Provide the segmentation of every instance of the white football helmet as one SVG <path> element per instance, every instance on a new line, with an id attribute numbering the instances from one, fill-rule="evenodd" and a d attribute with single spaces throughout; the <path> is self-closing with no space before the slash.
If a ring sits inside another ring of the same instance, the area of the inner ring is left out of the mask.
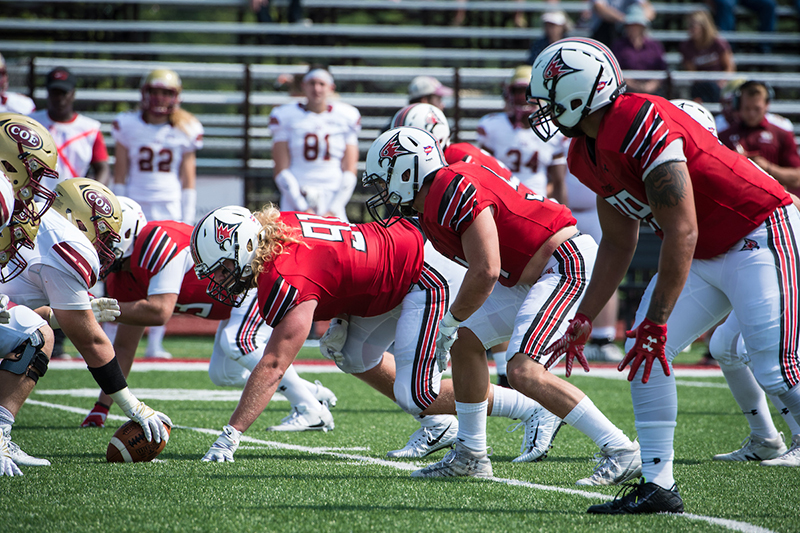
<path id="1" fill-rule="evenodd" d="M 681 99 L 674 99 L 669 101 L 677 106 L 692 117 L 696 121 L 717 137 L 718 135 L 714 116 L 705 107 L 698 103 L 691 100 Z"/>
<path id="2" fill-rule="evenodd" d="M 182 88 L 182 84 L 180 78 L 176 72 L 168 69 L 157 69 L 152 71 L 143 78 L 141 84 L 141 91 L 142 95 L 141 108 L 156 115 L 168 115 L 178 107 Z M 161 89 L 169 92 L 165 95 L 157 95 L 151 92 L 152 89 Z"/>
<path id="3" fill-rule="evenodd" d="M 214 210 L 205 215 L 195 227 L 191 236 L 190 249 L 195 265 L 195 272 L 199 279 L 209 278 L 207 292 L 209 296 L 227 305 L 239 307 L 243 301 L 251 285 L 253 274 L 252 264 L 259 246 L 264 238 L 263 226 L 248 209 L 238 206 L 226 206 Z"/>
<path id="4" fill-rule="evenodd" d="M 600 42 L 586 38 L 568 38 L 556 42 L 544 49 L 534 61 L 529 89 L 529 99 L 538 100 L 539 108 L 529 119 L 531 127 L 544 142 L 553 137 L 558 129 L 569 138 L 583 134 L 577 125 L 584 117 L 611 103 L 627 89 L 618 62 L 610 50 Z"/>
<path id="5" fill-rule="evenodd" d="M 393 117 L 390 128 L 397 128 L 403 126 L 415 127 L 429 132 L 436 140 L 443 151 L 450 145 L 450 130 L 448 122 L 443 112 L 438 107 L 425 103 L 416 103 L 405 107 L 397 112 Z"/>
<path id="6" fill-rule="evenodd" d="M 400 206 L 410 204 L 426 179 L 447 164 L 440 147 L 435 138 L 425 130 L 411 127 L 400 127 L 385 132 L 374 141 L 368 152 L 366 160 L 366 168 L 362 181 L 364 187 L 373 184 L 377 189 L 377 193 L 367 200 L 367 208 L 373 218 L 387 227 L 398 220 L 397 216 L 403 216 Z M 386 207 L 386 212 L 381 216 L 380 207 Z"/>
<path id="7" fill-rule="evenodd" d="M 139 234 L 143 227 L 148 223 L 140 205 L 135 201 L 127 197 L 121 196 L 117 196 L 122 212 L 122 220 L 120 230 L 120 240 L 112 245 L 112 250 L 117 261 L 130 257 L 133 251 L 135 239 Z"/>

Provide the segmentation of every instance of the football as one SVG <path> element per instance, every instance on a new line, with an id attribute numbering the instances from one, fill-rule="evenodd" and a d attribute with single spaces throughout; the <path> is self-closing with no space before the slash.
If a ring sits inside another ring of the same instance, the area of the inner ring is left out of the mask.
<path id="1" fill-rule="evenodd" d="M 108 462 L 123 462 L 127 463 L 138 462 L 147 462 L 151 461 L 161 453 L 167 444 L 167 440 L 163 440 L 159 443 L 147 441 L 143 430 L 139 424 L 131 420 L 122 425 L 114 434 L 107 448 L 106 457 Z M 164 424 L 169 435 L 171 431 L 170 425 Z"/>

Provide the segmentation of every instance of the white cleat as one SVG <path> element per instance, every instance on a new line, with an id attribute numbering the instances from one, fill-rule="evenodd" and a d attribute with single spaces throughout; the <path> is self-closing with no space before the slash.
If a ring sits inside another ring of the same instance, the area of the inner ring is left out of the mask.
<path id="1" fill-rule="evenodd" d="M 757 435 L 751 434 L 742 442 L 742 448 L 732 452 L 724 454 L 718 454 L 713 457 L 714 460 L 723 461 L 761 461 L 774 459 L 786 453 L 787 449 L 784 440 L 782 432 L 779 436 L 771 439 L 766 439 Z"/>
<path id="2" fill-rule="evenodd" d="M 624 482 L 641 476 L 641 460 L 639 443 L 635 440 L 630 446 L 614 449 L 606 448 L 595 454 L 597 464 L 591 477 L 581 479 L 576 482 L 577 485 L 588 486 L 617 485 Z"/>
<path id="3" fill-rule="evenodd" d="M 780 456 L 769 460 L 765 460 L 760 463 L 761 466 L 773 466 L 796 467 L 800 467 L 800 434 L 798 434 L 793 436 L 792 445 L 787 452 Z"/>
<path id="4" fill-rule="evenodd" d="M 284 418 L 279 425 L 267 427 L 268 431 L 294 432 L 307 431 L 322 431 L 326 432 L 334 429 L 334 423 L 333 418 L 325 403 L 323 403 L 316 409 L 311 410 L 304 406 L 298 406 L 294 407 L 290 415 Z"/>
<path id="5" fill-rule="evenodd" d="M 146 352 L 144 356 L 146 360 L 147 359 L 160 359 L 165 360 L 172 359 L 172 354 L 162 349 L 157 351 L 151 352 Z"/>
<path id="6" fill-rule="evenodd" d="M 615 343 L 611 342 L 603 344 L 599 344 L 589 341 L 584 347 L 584 355 L 588 361 L 613 362 L 620 362 L 625 357 L 622 351 Z"/>
<path id="7" fill-rule="evenodd" d="M 482 453 L 471 451 L 458 441 L 454 449 L 447 453 L 443 459 L 422 469 L 411 472 L 411 477 L 424 478 L 449 477 L 468 477 L 489 478 L 493 476 L 491 462 L 486 451 Z"/>
<path id="8" fill-rule="evenodd" d="M 313 394 L 317 400 L 321 403 L 327 402 L 328 407 L 335 407 L 338 400 L 335 394 L 329 389 L 322 385 L 322 383 L 318 380 L 315 381 L 316 386 L 316 390 Z"/>
<path id="9" fill-rule="evenodd" d="M 538 462 L 546 458 L 549 451 L 553 446 L 553 442 L 560 428 L 565 424 L 560 418 L 543 408 L 535 410 L 533 415 L 526 420 L 514 426 L 510 431 L 512 432 L 524 424 L 525 428 L 525 434 L 523 442 L 521 446 L 521 455 L 511 461 L 514 462 Z"/>
<path id="10" fill-rule="evenodd" d="M 450 416 L 448 422 L 430 427 L 422 427 L 413 433 L 404 447 L 400 449 L 387 452 L 387 456 L 391 458 L 420 458 L 428 455 L 443 448 L 452 447 L 456 441 L 458 429 L 458 422 L 455 416 Z"/>

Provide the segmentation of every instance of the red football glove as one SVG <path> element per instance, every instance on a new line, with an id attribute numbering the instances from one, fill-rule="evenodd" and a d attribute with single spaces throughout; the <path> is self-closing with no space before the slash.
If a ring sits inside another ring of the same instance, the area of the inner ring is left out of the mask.
<path id="1" fill-rule="evenodd" d="M 645 361 L 644 373 L 642 379 L 642 383 L 648 383 L 654 359 L 658 359 L 666 376 L 670 375 L 669 365 L 665 353 L 665 345 L 667 338 L 667 326 L 654 323 L 646 317 L 637 328 L 626 332 L 627 338 L 635 338 L 635 344 L 618 366 L 618 370 L 622 372 L 629 362 L 631 366 L 627 381 L 632 381 L 643 360 Z"/>
<path id="2" fill-rule="evenodd" d="M 570 377 L 573 366 L 573 359 L 576 358 L 586 372 L 590 370 L 586 359 L 583 353 L 585 344 L 589 339 L 592 328 L 591 320 L 585 315 L 581 313 L 577 313 L 575 317 L 571 320 L 564 336 L 549 346 L 543 351 L 544 355 L 553 353 L 544 366 L 548 369 L 557 361 L 562 354 L 565 355 L 566 373 L 566 377 Z"/>

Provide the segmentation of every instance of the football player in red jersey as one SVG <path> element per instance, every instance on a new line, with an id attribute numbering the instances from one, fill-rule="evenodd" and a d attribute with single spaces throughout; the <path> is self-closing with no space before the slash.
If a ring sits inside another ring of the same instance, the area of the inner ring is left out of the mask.
<path id="1" fill-rule="evenodd" d="M 413 473 L 414 477 L 492 476 L 492 467 L 487 455 L 486 426 L 488 370 L 485 349 L 508 340 L 513 354 L 507 365 L 510 385 L 595 440 L 605 457 L 592 476 L 578 482 L 589 485 L 618 483 L 639 475 L 639 447 L 614 426 L 579 389 L 550 373 L 538 361 L 546 344 L 563 332 L 582 295 L 593 265 L 596 245 L 591 237 L 580 235 L 568 208 L 533 193 L 520 194 L 504 179 L 485 167 L 462 162 L 447 165 L 435 138 L 425 130 L 403 126 L 383 133 L 372 145 L 367 156 L 364 185 L 375 184 L 379 192 L 367 202 L 373 216 L 387 226 L 395 223 L 394 214 L 412 209 L 419 214 L 423 230 L 439 253 L 468 268 L 460 290 L 439 324 L 435 353 L 441 365 L 452 347 L 454 384 L 459 425 L 458 444 L 442 461 Z"/>
<path id="2" fill-rule="evenodd" d="M 271 331 L 260 316 L 255 298 L 250 298 L 242 308 L 233 308 L 209 297 L 206 292 L 207 283 L 198 279 L 194 272 L 189 249 L 189 240 L 193 226 L 173 221 L 148 222 L 139 204 L 129 198 L 119 197 L 123 217 L 120 241 L 113 246 L 116 259 L 114 270 L 106 279 L 106 294 L 118 300 L 121 314 L 116 321 L 118 325 L 113 339 L 115 351 L 125 376 L 129 374 L 137 348 L 146 327 L 164 325 L 173 313 L 187 314 L 220 321 L 209 366 L 209 375 L 213 383 L 220 386 L 243 386 L 260 358 Z M 327 404 L 336 405 L 336 395 L 319 383 L 311 383 L 303 379 L 290 366 L 281 383 L 280 390 L 292 404 L 292 412 L 281 424 L 268 428 L 280 431 L 333 430 L 333 420 Z M 101 393 L 95 405 L 80 427 L 103 427 L 112 401 L 108 395 Z"/>
<path id="3" fill-rule="evenodd" d="M 423 427 L 411 437 L 432 441 L 418 447 L 412 442 L 391 457 L 419 457 L 453 444 L 457 430 L 451 380 L 441 380 L 443 368 L 436 364 L 434 343 L 437 325 L 449 305 L 450 291 L 463 272 L 431 249 L 424 251 L 422 230 L 404 219 L 389 230 L 378 224 L 349 224 L 338 219 L 305 213 L 281 212 L 269 205 L 254 215 L 242 207 L 230 206 L 211 211 L 194 229 L 191 245 L 198 275 L 208 279 L 209 294 L 234 306 L 245 297 L 248 289 L 255 286 L 262 316 L 274 329 L 263 356 L 249 378 L 241 400 L 228 425 L 203 459 L 207 461 L 232 461 L 241 435 L 269 403 L 281 375 L 299 352 L 313 321 L 349 317 L 349 327 L 323 342 L 341 369 L 360 378 L 420 420 Z M 494 387 L 489 390 L 493 415 L 522 419 L 526 426 L 526 442 L 536 435 L 532 428 L 542 407 L 515 391 Z M 395 340 L 394 358 L 382 356 Z"/>
<path id="4" fill-rule="evenodd" d="M 618 500 L 589 508 L 589 512 L 605 514 L 683 512 L 683 504 L 673 477 L 673 443 L 677 412 L 677 390 L 670 363 L 677 353 L 734 309 L 739 319 L 754 375 L 765 392 L 777 395 L 800 422 L 800 362 L 797 354 L 800 332 L 797 322 L 798 234 L 800 215 L 783 187 L 745 157 L 721 146 L 713 134 L 671 103 L 654 95 L 628 94 L 616 59 L 604 45 L 593 40 L 576 38 L 559 41 L 545 49 L 534 61 L 530 92 L 541 107 L 531 118 L 531 127 L 545 140 L 558 130 L 574 139 L 568 152 L 569 169 L 598 195 L 598 209 L 603 231 L 595 270 L 585 296 L 565 336 L 553 346 L 554 357 L 565 353 L 568 360 L 576 357 L 583 363 L 582 349 L 593 318 L 623 278 L 636 246 L 640 222 L 646 222 L 663 239 L 657 276 L 652 279 L 638 309 L 634 329 L 628 333 L 627 355 L 619 366 L 620 371 L 630 364 L 631 395 L 642 452 L 642 483 Z"/>

